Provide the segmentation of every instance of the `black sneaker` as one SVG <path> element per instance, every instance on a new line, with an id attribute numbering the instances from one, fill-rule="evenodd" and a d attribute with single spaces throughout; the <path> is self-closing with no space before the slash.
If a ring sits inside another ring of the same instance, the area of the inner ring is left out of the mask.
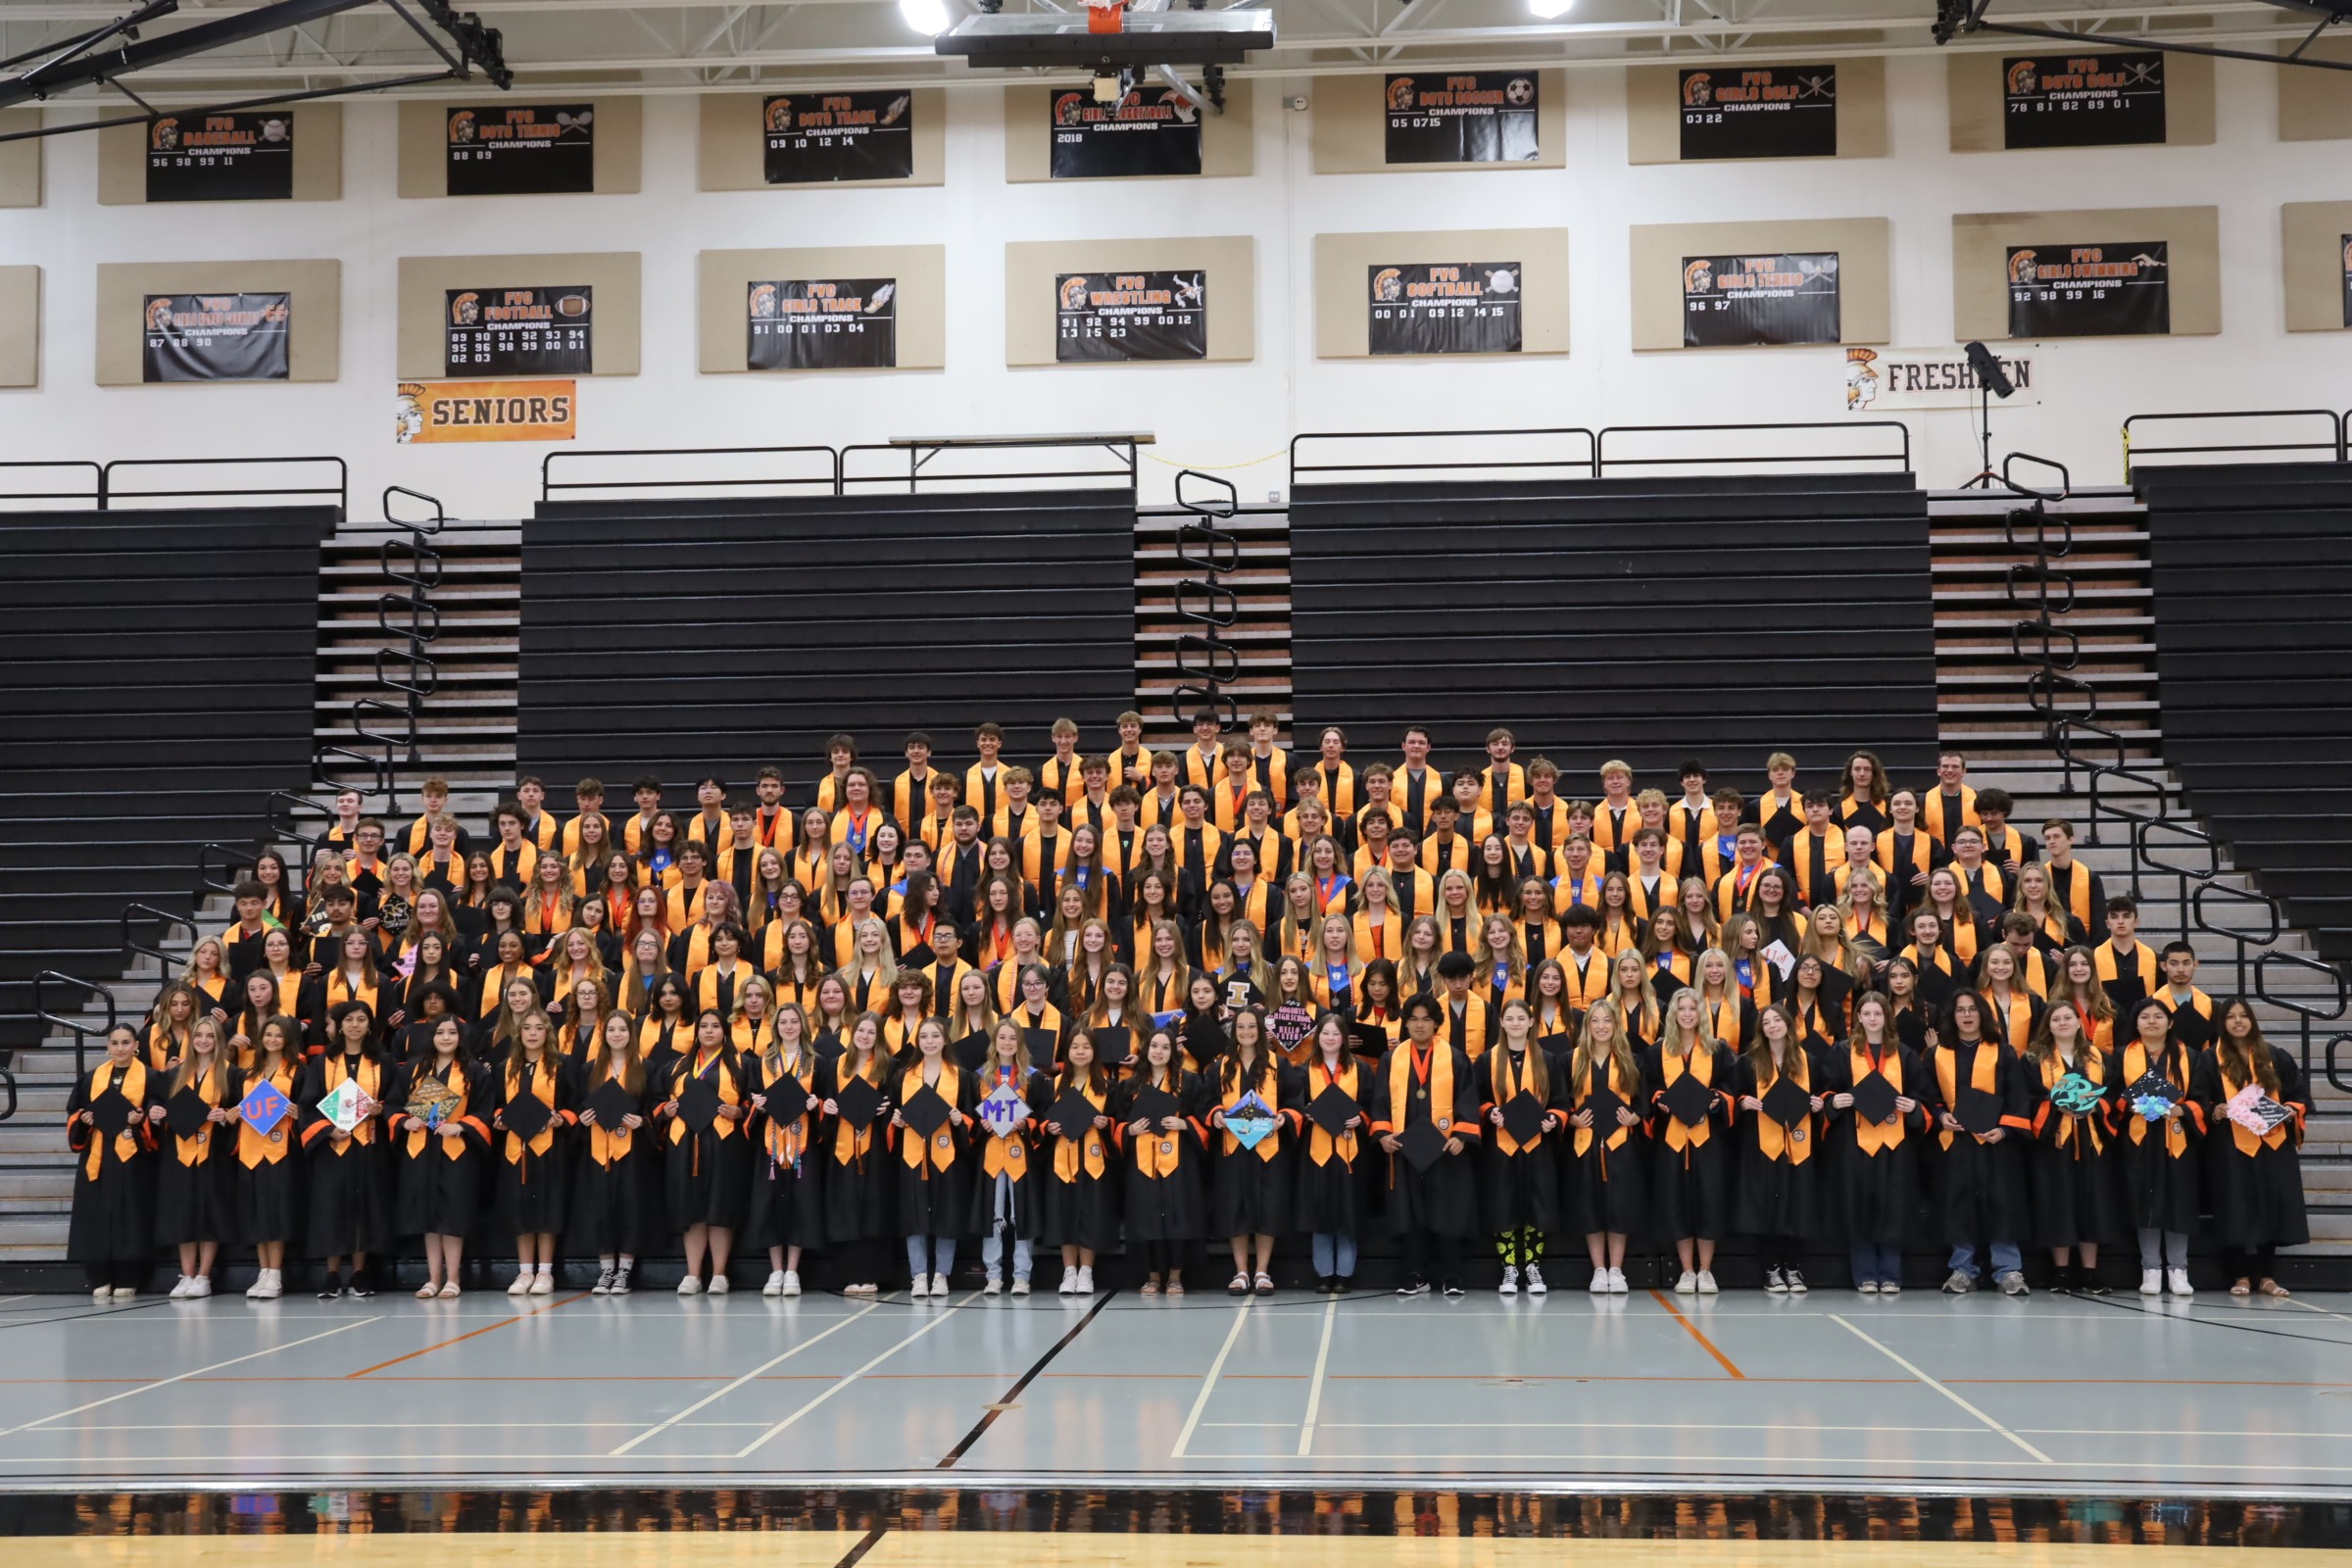
<path id="1" fill-rule="evenodd" d="M 1458 1280 L 1446 1280 L 1443 1287 L 1443 1293 L 1445 1297 L 1450 1298 L 1463 1297 L 1465 1293 L 1464 1287 Z"/>
<path id="2" fill-rule="evenodd" d="M 339 1278 L 330 1276 L 326 1282 L 317 1293 L 317 1298 L 322 1301 L 332 1301 L 342 1298 L 346 1291 Z"/>
<path id="3" fill-rule="evenodd" d="M 1352 1290 L 1352 1282 L 1349 1276 L 1336 1276 L 1332 1283 L 1332 1293 L 1336 1296 L 1343 1296 L 1350 1294 Z"/>
<path id="4" fill-rule="evenodd" d="M 2094 1275 L 2082 1277 L 2078 1288 L 2080 1294 L 2090 1297 L 2105 1297 L 2112 1294 L 2112 1287 Z"/>
<path id="5" fill-rule="evenodd" d="M 1425 1293 L 1430 1287 L 1424 1282 L 1408 1278 L 1399 1283 L 1395 1294 L 1401 1298 L 1409 1298 Z"/>
<path id="6" fill-rule="evenodd" d="M 633 1265 L 625 1262 L 616 1269 L 608 1294 L 613 1296 L 625 1296 L 631 1294 Z"/>
<path id="7" fill-rule="evenodd" d="M 345 1288 L 344 1295 L 353 1299 L 368 1299 L 373 1298 L 376 1293 L 374 1286 L 362 1276 L 356 1275 Z"/>

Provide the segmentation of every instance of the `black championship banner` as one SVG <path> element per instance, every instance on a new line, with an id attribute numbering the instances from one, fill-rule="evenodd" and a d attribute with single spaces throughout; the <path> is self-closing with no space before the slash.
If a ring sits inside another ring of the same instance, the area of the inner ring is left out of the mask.
<path id="1" fill-rule="evenodd" d="M 1203 272 L 1150 271 L 1124 274 L 1057 274 L 1057 361 L 1063 363 L 1201 360 L 1207 353 Z"/>
<path id="2" fill-rule="evenodd" d="M 2107 245 L 2008 247 L 2009 333 L 2014 338 L 2168 334 L 2170 330 L 2168 243 L 2159 241 Z"/>
<path id="3" fill-rule="evenodd" d="M 1371 355 L 1509 354 L 1522 351 L 1521 268 L 1516 262 L 1369 267 L 1368 345 Z"/>
<path id="4" fill-rule="evenodd" d="M 911 95 L 906 92 L 889 90 L 768 97 L 762 100 L 764 179 L 772 184 L 910 178 L 912 174 Z"/>
<path id="5" fill-rule="evenodd" d="M 594 185 L 593 110 L 588 104 L 454 108 L 447 115 L 447 194 L 457 196 L 592 192 Z"/>
<path id="6" fill-rule="evenodd" d="M 1685 257 L 1683 268 L 1685 347 L 1826 344 L 1840 340 L 1839 266 L 1837 252 L 1753 256 Z"/>
<path id="7" fill-rule="evenodd" d="M 1148 175 L 1198 175 L 1202 172 L 1201 133 L 1198 113 L 1191 102 L 1173 90 L 1133 90 L 1113 106 L 1096 103 L 1087 89 L 1056 90 L 1051 98 L 1052 139 L 1050 176 L 1054 179 Z"/>
<path id="8" fill-rule="evenodd" d="M 149 295 L 144 297 L 143 380 L 148 383 L 289 379 L 290 295 L 285 293 L 215 295 Z"/>
<path id="9" fill-rule="evenodd" d="M 752 370 L 895 368 L 895 279 L 845 279 L 755 281 L 749 287 L 747 364 Z"/>
<path id="10" fill-rule="evenodd" d="M 2352 329 L 2352 235 L 2344 235 L 2342 239 L 2342 282 L 2344 326 Z"/>
<path id="11" fill-rule="evenodd" d="M 499 375 L 576 375 L 592 373 L 592 288 L 585 286 L 505 289 L 455 289 L 446 291 L 446 374 L 457 376 Z"/>
<path id="12" fill-rule="evenodd" d="M 1387 75 L 1385 83 L 1386 118 L 1385 161 L 1390 164 L 1422 164 L 1532 162 L 1538 158 L 1538 78 L 1533 73 L 1479 73 L 1464 74 Z"/>
<path id="13" fill-rule="evenodd" d="M 2160 144 L 2166 140 L 2165 59 L 2159 52 L 2004 58 L 2004 147 L 2011 149 Z"/>
<path id="14" fill-rule="evenodd" d="M 1715 68 L 1680 71 L 1680 157 L 1687 161 L 1836 156 L 1838 148 L 1837 75 L 1834 64 L 1811 66 L 1782 66 L 1748 69 Z"/>
<path id="15" fill-rule="evenodd" d="M 289 112 L 269 112 L 159 118 L 149 123 L 145 191 L 149 203 L 237 200 L 291 200 L 293 121 Z"/>

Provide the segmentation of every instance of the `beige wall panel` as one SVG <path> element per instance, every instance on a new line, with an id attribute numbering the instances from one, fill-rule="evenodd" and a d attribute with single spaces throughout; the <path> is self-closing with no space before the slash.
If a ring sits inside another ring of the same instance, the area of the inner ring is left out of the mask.
<path id="1" fill-rule="evenodd" d="M 1633 348 L 1637 350 L 1684 350 L 1682 261 L 1689 256 L 1741 253 L 1835 252 L 1839 256 L 1840 343 L 1881 344 L 1890 341 L 1890 224 L 1884 219 L 1776 220 L 1702 224 L 1635 225 L 1631 232 Z M 1696 352 L 1748 352 L 1744 350 L 1705 350 Z"/>
<path id="2" fill-rule="evenodd" d="M 2278 73 L 2278 134 L 2280 141 L 2352 139 L 2352 72 L 2305 68 L 2281 68 Z M 2311 46 L 2310 55 L 2345 64 L 2352 64 L 2352 42 L 2332 40 Z"/>
<path id="3" fill-rule="evenodd" d="M 28 139 L 11 142 L 0 142 L 0 208 L 37 207 L 42 204 L 43 150 L 47 139 Z M 43 127 L 42 112 L 36 108 L 0 109 L 0 134 L 24 132 Z"/>
<path id="4" fill-rule="evenodd" d="M 2222 330 L 2218 208 L 2193 207 L 1955 215 L 1953 221 L 1954 330 L 1956 342 L 2009 338 L 2006 252 L 2011 245 L 2048 245 L 2161 240 L 2169 246 L 2171 335 L 2214 335 Z"/>
<path id="5" fill-rule="evenodd" d="M 40 290 L 41 273 L 37 265 L 0 267 L 0 387 L 33 387 L 39 384 Z"/>
<path id="6" fill-rule="evenodd" d="M 2283 284 L 2286 327 L 2291 331 L 2345 331 L 2343 275 L 2347 250 L 2346 237 L 2352 235 L 2352 201 L 2286 204 L 2282 209 Z"/>
<path id="7" fill-rule="evenodd" d="M 292 108 L 294 147 L 291 197 L 297 201 L 338 201 L 342 193 L 342 105 L 315 104 Z M 142 205 L 146 203 L 146 126 L 134 123 L 99 131 L 98 200 L 105 205 Z M 165 204 L 206 206 L 212 203 Z"/>
<path id="8" fill-rule="evenodd" d="M 633 252 L 400 258 L 395 373 L 403 380 L 446 379 L 446 291 L 455 288 L 519 288 L 587 285 L 593 290 L 591 356 L 594 375 L 634 375 L 640 370 L 642 303 L 641 255 Z"/>
<path id="9" fill-rule="evenodd" d="M 698 364 L 704 373 L 748 372 L 748 288 L 754 280 L 842 277 L 895 277 L 896 371 L 946 368 L 946 254 L 944 246 L 908 246 L 701 251 L 698 264 Z M 760 372 L 801 374 L 890 373 L 827 370 Z"/>
<path id="10" fill-rule="evenodd" d="M 102 385 L 143 385 L 143 297 L 151 294 L 288 292 L 290 297 L 289 379 L 298 382 L 334 381 L 339 375 L 341 262 L 334 260 L 137 264 L 101 264 L 98 268 L 96 310 L 96 381 Z"/>
<path id="11" fill-rule="evenodd" d="M 1390 164 L 1386 161 L 1385 89 L 1383 74 L 1322 76 L 1313 79 L 1310 89 L 1312 168 L 1316 173 L 1553 170 L 1565 168 L 1567 72 L 1542 69 L 1538 74 L 1538 159 L 1527 163 Z M 1440 67 L 1430 72 L 1407 71 L 1396 74 L 1423 75 L 1447 74 Z"/>
<path id="12" fill-rule="evenodd" d="M 1041 182 L 1051 179 L 1051 107 L 1054 94 L 1072 85 L 1065 83 L 1011 86 L 1004 89 L 1004 138 L 1005 177 L 1008 182 Z M 1243 78 L 1228 84 L 1226 112 L 1201 117 L 1201 176 L 1249 176 L 1254 172 L 1254 83 Z M 1061 183 L 1079 185 L 1106 182 L 1099 179 L 1073 179 Z M 1124 176 L 1158 179 L 1185 179 L 1190 175 Z"/>
<path id="13" fill-rule="evenodd" d="M 1953 152 L 2004 152 L 2002 61 L 2006 58 L 2034 57 L 2045 40 L 2018 38 L 2016 48 L 1990 52 L 1954 54 L 1948 58 L 1949 146 Z M 2168 54 L 2165 63 L 2167 135 L 2164 145 L 2211 145 L 2215 139 L 2215 96 L 2213 60 L 2199 55 Z M 2066 45 L 2051 41 L 2042 52 L 2066 53 Z"/>
<path id="14" fill-rule="evenodd" d="M 1684 66 L 1634 66 L 1627 71 L 1629 162 L 1634 165 L 1681 163 L 1680 73 Z M 1836 59 L 1838 81 L 1838 158 L 1883 158 L 1887 152 L 1885 60 L 1878 57 Z M 1732 72 L 1748 65 L 1803 65 L 1815 63 L 1795 55 L 1785 61 L 1729 62 L 1720 69 Z M 1788 161 L 1777 159 L 1698 161 L 1707 164 Z"/>
<path id="15" fill-rule="evenodd" d="M 698 187 L 705 191 L 785 189 L 850 189 L 944 184 L 946 99 L 944 88 L 920 88 L 912 90 L 912 175 L 906 179 L 869 179 L 771 185 L 765 180 L 761 100 L 773 94 L 714 94 L 701 97 L 698 147 Z"/>
<path id="16" fill-rule="evenodd" d="M 440 100 L 404 100 L 399 104 L 398 193 L 403 199 L 447 197 L 447 112 L 454 108 L 503 102 L 495 88 L 483 93 Z M 634 96 L 598 96 L 587 99 L 594 113 L 595 171 L 593 194 L 633 194 L 641 189 L 642 152 L 642 99 Z M 514 107 L 579 100 L 576 95 L 559 92 L 504 95 L 503 101 Z M 459 198 L 471 200 L 535 199 L 531 198 Z"/>
<path id="17" fill-rule="evenodd" d="M 1325 359 L 1369 359 L 1369 268 L 1392 265 L 1446 265 L 1454 263 L 1515 260 L 1521 264 L 1521 357 L 1567 354 L 1569 347 L 1568 230 L 1552 228 L 1319 234 L 1315 240 L 1316 355 Z M 1423 358 L 1452 360 L 1472 357 L 1445 356 L 1380 356 L 1382 360 Z"/>
<path id="18" fill-rule="evenodd" d="M 1255 240 L 1249 236 L 1080 241 L 1012 242 L 1005 246 L 1005 337 L 1007 366 L 1057 366 L 1055 275 L 1073 272 L 1201 270 L 1206 272 L 1206 362 L 1248 362 L 1254 357 Z M 1135 362 L 1166 369 L 1200 362 Z"/>

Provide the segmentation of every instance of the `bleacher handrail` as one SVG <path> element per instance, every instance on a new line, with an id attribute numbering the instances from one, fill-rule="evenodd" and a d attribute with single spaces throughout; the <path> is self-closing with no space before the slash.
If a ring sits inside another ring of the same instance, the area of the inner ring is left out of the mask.
<path id="1" fill-rule="evenodd" d="M 2131 484 L 2135 467 L 2147 457 L 2209 457 L 2228 454 L 2290 452 L 2325 452 L 2334 463 L 2347 461 L 2347 430 L 2352 415 L 2322 409 L 2272 410 L 2196 411 L 2132 415 L 2123 421 L 2122 432 L 2125 482 Z M 2312 419 L 2326 420 L 2329 429 L 2326 441 L 2256 442 L 2183 445 L 2165 447 L 2136 446 L 2133 437 L 2134 426 L 2186 420 Z"/>
<path id="2" fill-rule="evenodd" d="M 1129 491 L 1138 487 L 1142 446 L 1155 443 L 1154 435 L 1138 432 L 1080 433 L 1022 436 L 895 438 L 886 442 L 846 445 L 838 452 L 836 493 L 847 496 L 852 485 L 905 484 L 908 495 L 918 494 L 920 484 L 981 486 L 1008 483 L 1099 484 L 1102 481 L 1119 481 Z M 1108 453 L 1116 466 L 1109 468 L 1058 467 L 956 473 L 924 472 L 934 461 L 949 453 L 1084 451 L 1092 448 Z M 905 458 L 905 473 L 854 474 L 855 456 L 865 453 L 889 453 Z"/>
<path id="3" fill-rule="evenodd" d="M 1528 470 L 1578 470 L 1588 477 L 1597 476 L 1597 438 L 1593 430 L 1579 426 L 1453 430 L 1324 431 L 1298 433 L 1289 442 L 1291 487 L 1296 490 L 1304 474 L 1394 474 L 1481 470 L 1521 474 Z M 1301 463 L 1301 448 L 1307 444 L 1369 440 L 1387 445 L 1408 441 L 1464 442 L 1507 437 L 1582 439 L 1582 456 L 1492 459 L 1473 457 L 1467 461 L 1350 463 Z"/>
<path id="4" fill-rule="evenodd" d="M 191 945 L 199 939 L 199 928 L 191 917 L 180 915 L 140 901 L 125 903 L 121 915 L 121 946 L 126 962 L 133 956 L 152 957 L 164 966 L 164 979 L 173 979 L 172 968 L 177 961 L 176 956 L 159 945 L 142 942 L 134 933 L 134 920 L 153 921 L 167 933 L 175 928 L 187 931 Z"/>
<path id="5" fill-rule="evenodd" d="M 558 500 L 560 491 L 659 491 L 703 486 L 724 489 L 746 486 L 770 485 L 789 489 L 796 486 L 824 485 L 830 494 L 841 494 L 841 454 L 827 445 L 805 444 L 774 446 L 710 447 L 637 449 L 582 449 L 552 452 L 543 457 L 541 502 Z M 822 453 L 826 459 L 822 476 L 799 476 L 733 478 L 693 477 L 679 479 L 558 480 L 555 476 L 557 464 L 575 465 L 601 460 L 736 456 L 792 456 Z"/>
<path id="6" fill-rule="evenodd" d="M 1238 728 L 1238 705 L 1225 687 L 1238 681 L 1241 669 L 1239 649 L 1221 635 L 1239 619 L 1239 597 L 1220 575 L 1240 566 L 1240 538 L 1222 526 L 1239 512 L 1239 487 L 1228 479 L 1188 468 L 1179 471 L 1172 490 L 1186 520 L 1179 528 L 1176 560 L 1192 573 L 1175 584 L 1175 613 L 1196 628 L 1177 637 L 1171 710 L 1181 720 L 1189 707 L 1195 720 L 1204 712 L 1215 716 L 1222 730 Z M 1187 492 L 1187 479 L 1209 491 L 1205 496 Z"/>
<path id="7" fill-rule="evenodd" d="M 335 455 L 267 458 L 151 458 L 111 460 L 101 467 L 99 510 L 108 512 L 119 501 L 146 502 L 164 500 L 250 500 L 294 497 L 332 497 L 338 516 L 348 514 L 348 464 Z M 332 466 L 335 475 L 333 484 L 186 488 L 128 491 L 122 489 L 116 477 L 116 470 L 179 467 L 284 466 L 320 464 Z"/>
<path id="8" fill-rule="evenodd" d="M 1852 465 L 1891 462 L 1894 472 L 1911 472 L 1910 435 L 1907 424 L 1897 419 L 1642 425 L 1603 427 L 1594 442 L 1594 476 L 1605 477 L 1612 460 L 1619 467 L 1649 468 L 1672 466 L 1741 467 L 1749 464 L 1765 466 L 1768 471 L 1787 465 Z M 1607 449 L 1611 436 L 1623 439 L 1636 436 L 1716 434 L 1807 430 L 1869 431 L 1890 430 L 1900 433 L 1895 451 L 1757 453 L 1733 456 L 1706 455 L 1610 459 Z"/>
<path id="9" fill-rule="evenodd" d="M 38 1022 L 73 1034 L 76 1078 L 87 1074 L 86 1050 L 88 1038 L 95 1033 L 102 1039 L 116 1027 L 119 1019 L 117 1000 L 112 989 L 106 985 L 54 969 L 44 969 L 34 975 L 32 983 L 34 1015 Z M 52 1011 L 45 999 L 45 988 L 53 983 L 74 988 L 85 998 L 104 1002 L 106 1023 L 95 1030 L 73 1015 Z"/>
<path id="10" fill-rule="evenodd" d="M 199 890 L 232 896 L 240 866 L 251 866 L 258 858 L 261 851 L 254 843 L 239 846 L 208 841 L 199 848 L 196 869 Z M 224 875 L 215 875 L 216 856 Z"/>
<path id="11" fill-rule="evenodd" d="M 0 504 L 24 501 L 66 501 L 86 503 L 94 510 L 102 510 L 105 487 L 104 466 L 92 460 L 0 460 L 0 470 L 42 469 L 87 471 L 89 475 L 89 488 L 67 490 L 0 491 Z"/>

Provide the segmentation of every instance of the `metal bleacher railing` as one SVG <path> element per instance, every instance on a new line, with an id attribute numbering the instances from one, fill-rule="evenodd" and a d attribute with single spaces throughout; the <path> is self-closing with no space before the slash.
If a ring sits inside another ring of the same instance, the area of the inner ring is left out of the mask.
<path id="1" fill-rule="evenodd" d="M 1877 466 L 1895 472 L 1910 471 L 1909 427 L 1897 420 L 1865 420 L 1616 426 L 1599 429 L 1565 427 L 1436 431 L 1308 432 L 1295 437 L 1291 445 L 1291 484 L 1382 482 L 1424 476 L 1446 477 L 1470 469 L 1491 477 L 1538 477 L 1551 473 L 1595 478 L 1667 469 L 1753 469 L 1756 466 Z M 1745 450 L 1759 434 L 1779 451 Z M 1370 451 L 1358 454 L 1348 443 L 1369 443 Z M 1720 450 L 1719 438 L 1741 450 Z M 1508 443 L 1495 456 L 1492 443 Z"/>
<path id="2" fill-rule="evenodd" d="M 2137 900 L 2151 880 L 2171 879 L 2179 923 L 2170 935 L 2184 942 L 2199 936 L 2230 945 L 2232 990 L 2295 1017 L 2299 1060 L 2308 1080 L 2316 1064 L 2333 1089 L 2352 1094 L 2352 1080 L 2340 1075 L 2336 1055 L 2352 1035 L 2342 1030 L 2315 1043 L 2314 1026 L 2342 1022 L 2352 1010 L 2352 986 L 2338 967 L 2277 946 L 2290 924 L 2278 899 L 2223 878 L 2224 845 L 2175 808 L 2178 803 L 2168 778 L 2131 757 L 2125 737 L 2099 721 L 2097 690 L 2074 673 L 2080 662 L 2080 639 L 2055 619 L 2075 607 L 2075 582 L 2064 564 L 2074 549 L 2072 526 L 2047 509 L 2073 495 L 2071 476 L 2064 465 L 2018 452 L 2003 462 L 2001 482 L 2023 501 L 2006 515 L 2006 541 L 2014 551 L 2032 550 L 2032 562 L 2010 565 L 2006 602 L 2013 612 L 2012 651 L 2028 670 L 2028 698 L 2061 765 L 2061 792 L 2074 796 L 2078 768 L 2084 777 L 2085 844 L 2099 847 L 2120 833 L 2129 852 L 2130 893 Z M 2324 461 L 2346 462 L 2346 416 L 2319 410 L 2138 415 L 2124 421 L 2127 471 L 2132 459 L 2320 452 Z M 2326 421 L 2328 439 L 2132 446 L 2132 427 L 2188 420 L 2294 419 Z M 2261 930 L 2226 923 L 2219 917 L 2225 906 L 2261 911 Z M 2055 472 L 2057 487 L 2027 485 L 2015 475 L 2020 464 Z M 2289 977 L 2326 982 L 2322 990 L 2288 987 Z"/>
<path id="3" fill-rule="evenodd" d="M 1149 432 L 1107 432 L 993 437 L 904 438 L 835 448 L 821 445 L 651 449 L 596 449 L 552 453 L 542 461 L 542 502 L 666 492 L 676 495 L 745 495 L 764 491 L 844 496 L 860 486 L 904 486 L 907 495 L 931 485 L 1059 484 L 1137 486 L 1140 448 L 1155 440 Z M 1027 454 L 1100 452 L 1109 461 L 1091 465 L 1072 460 L 1029 466 Z"/>
<path id="4" fill-rule="evenodd" d="M 1193 629 L 1180 634 L 1176 644 L 1173 705 L 1177 717 L 1211 712 L 1226 730 L 1239 728 L 1237 704 L 1222 688 L 1240 678 L 1240 651 L 1222 635 L 1240 618 L 1240 599 L 1235 589 L 1219 579 L 1240 565 L 1240 538 L 1217 524 L 1229 522 L 1239 510 L 1239 488 L 1228 480 L 1185 468 L 1175 478 L 1175 501 L 1187 517 L 1178 530 L 1176 561 L 1192 574 L 1176 582 L 1175 613 Z"/>

